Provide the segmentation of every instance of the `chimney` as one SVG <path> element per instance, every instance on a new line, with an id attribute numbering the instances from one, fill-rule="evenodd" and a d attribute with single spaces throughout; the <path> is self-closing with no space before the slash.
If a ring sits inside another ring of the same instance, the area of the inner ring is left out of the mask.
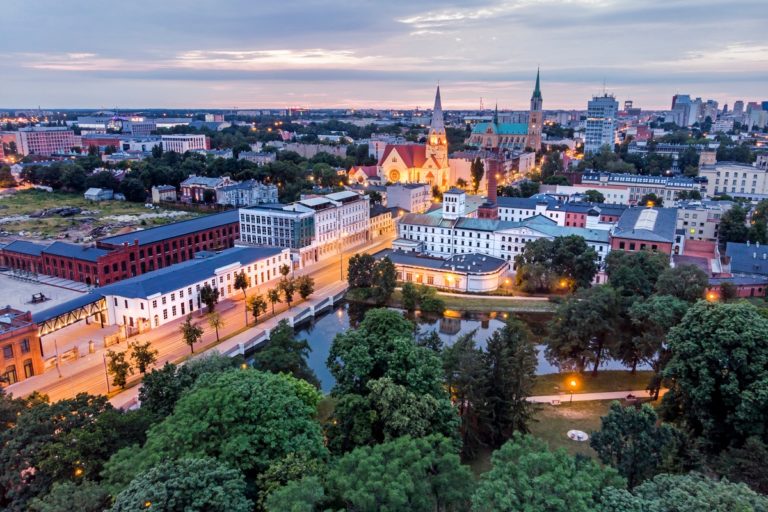
<path id="1" fill-rule="evenodd" d="M 501 170 L 501 166 L 497 156 L 488 161 L 489 165 L 488 164 L 487 186 L 488 190 L 487 195 L 488 202 L 495 205 L 497 201 L 497 174 L 500 174 Z"/>

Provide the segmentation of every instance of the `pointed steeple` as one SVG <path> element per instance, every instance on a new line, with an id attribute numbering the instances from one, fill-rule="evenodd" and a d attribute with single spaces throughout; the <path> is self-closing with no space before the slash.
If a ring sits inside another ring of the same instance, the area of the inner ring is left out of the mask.
<path id="1" fill-rule="evenodd" d="M 431 132 L 440 133 L 445 133 L 445 128 L 443 115 L 441 102 L 440 89 L 439 84 L 437 87 L 434 105 L 431 122 Z"/>
<path id="2" fill-rule="evenodd" d="M 540 88 L 540 71 L 538 67 L 537 69 L 537 73 L 535 87 L 531 99 L 542 99 Z"/>
<path id="3" fill-rule="evenodd" d="M 499 121 L 498 114 L 498 105 L 496 102 L 493 119 L 493 123 L 496 125 L 498 125 Z"/>

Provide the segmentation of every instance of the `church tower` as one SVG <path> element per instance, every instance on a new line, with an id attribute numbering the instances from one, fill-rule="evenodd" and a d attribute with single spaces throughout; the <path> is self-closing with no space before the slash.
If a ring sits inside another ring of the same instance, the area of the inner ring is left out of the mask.
<path id="1" fill-rule="evenodd" d="M 446 131 L 444 121 L 441 102 L 440 89 L 438 84 L 437 88 L 431 123 L 426 146 L 426 158 L 434 157 L 441 169 L 448 168 L 448 151 Z"/>
<path id="2" fill-rule="evenodd" d="M 528 128 L 527 146 L 532 148 L 537 151 L 541 149 L 541 137 L 543 121 L 543 114 L 542 109 L 543 101 L 540 89 L 540 74 L 538 68 L 535 86 L 530 102 L 530 110 Z"/>

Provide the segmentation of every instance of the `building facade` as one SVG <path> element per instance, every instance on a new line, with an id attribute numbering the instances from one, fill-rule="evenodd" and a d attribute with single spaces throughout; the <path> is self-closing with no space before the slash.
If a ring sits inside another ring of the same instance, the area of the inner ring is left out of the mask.
<path id="1" fill-rule="evenodd" d="M 29 127 L 19 129 L 19 138 L 20 146 L 18 149 L 19 153 L 26 156 L 30 154 L 48 156 L 58 153 L 69 153 L 72 148 L 77 148 L 81 147 L 81 139 L 71 130 L 64 127 Z"/>
<path id="2" fill-rule="evenodd" d="M 602 147 L 608 145 L 612 150 L 616 137 L 616 132 L 617 126 L 616 121 L 618 113 L 618 103 L 613 95 L 603 94 L 603 96 L 596 96 L 588 102 L 585 132 L 585 143 L 584 150 L 586 154 L 598 152 Z"/>
<path id="3" fill-rule="evenodd" d="M 278 190 L 276 185 L 270 184 L 264 184 L 255 180 L 247 180 L 242 182 L 232 184 L 220 187 L 216 189 L 216 204 L 233 206 L 238 208 L 241 207 L 264 203 L 278 203 Z"/>
<path id="4" fill-rule="evenodd" d="M 0 310 L 0 347 L 2 351 L 2 363 L 0 363 L 0 385 L 7 386 L 30 377 L 43 373 L 44 367 L 42 348 L 38 334 L 37 325 L 33 322 L 31 313 L 17 310 L 7 306 Z"/>
<path id="5" fill-rule="evenodd" d="M 699 170 L 699 176 L 707 179 L 706 192 L 709 197 L 725 194 L 736 197 L 744 197 L 757 200 L 762 199 L 768 192 L 768 169 L 741 163 L 731 162 L 719 162 L 713 165 L 702 165 Z"/>
<path id="6" fill-rule="evenodd" d="M 210 149 L 210 140 L 206 135 L 192 134 L 188 134 L 184 135 L 162 135 L 161 140 L 163 151 L 173 151 L 179 153 L 184 153 L 188 151 L 202 150 L 206 150 Z"/>

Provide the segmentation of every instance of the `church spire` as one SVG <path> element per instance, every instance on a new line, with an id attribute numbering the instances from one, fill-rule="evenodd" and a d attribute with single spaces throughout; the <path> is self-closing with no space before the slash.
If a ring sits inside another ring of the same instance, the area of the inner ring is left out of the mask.
<path id="1" fill-rule="evenodd" d="M 542 99 L 540 88 L 540 72 L 538 67 L 537 69 L 537 73 L 535 87 L 531 99 Z"/>
<path id="2" fill-rule="evenodd" d="M 444 120 L 443 115 L 441 102 L 440 89 L 439 84 L 437 87 L 434 105 L 431 122 L 431 131 L 437 133 L 441 133 L 445 132 Z"/>

